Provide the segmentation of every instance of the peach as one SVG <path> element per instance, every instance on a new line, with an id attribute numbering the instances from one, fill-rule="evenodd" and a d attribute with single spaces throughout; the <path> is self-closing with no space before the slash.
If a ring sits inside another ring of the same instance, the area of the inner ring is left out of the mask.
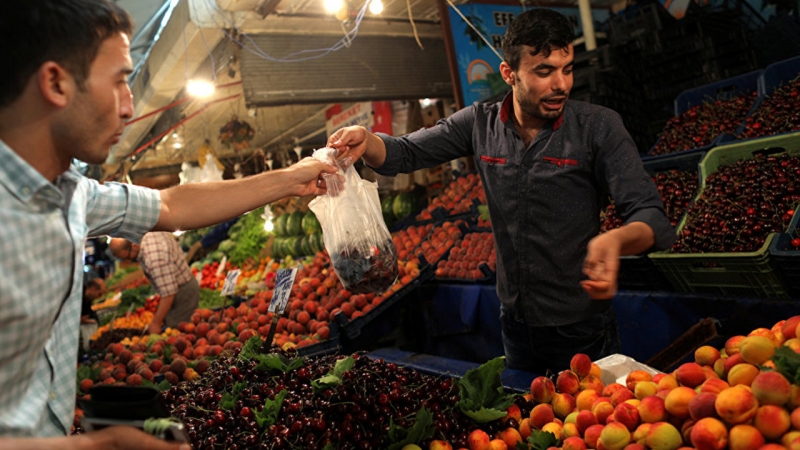
<path id="1" fill-rule="evenodd" d="M 777 347 L 781 346 L 783 341 L 782 336 L 779 337 L 775 332 L 769 329 L 765 328 L 757 328 L 749 333 L 748 336 L 762 336 L 768 339 L 773 343 L 773 347 Z"/>
<path id="2" fill-rule="evenodd" d="M 729 431 L 729 450 L 756 450 L 763 446 L 766 441 L 758 429 L 753 426 L 745 424 L 739 424 L 732 427 Z"/>
<path id="3" fill-rule="evenodd" d="M 453 449 L 450 443 L 444 440 L 433 440 L 429 445 L 429 450 L 453 450 Z"/>
<path id="4" fill-rule="evenodd" d="M 521 435 L 516 428 L 508 427 L 500 432 L 499 438 L 504 441 L 509 448 L 515 449 L 518 442 L 523 442 Z"/>
<path id="5" fill-rule="evenodd" d="M 652 376 L 650 373 L 643 370 L 634 370 L 629 373 L 626 378 L 626 386 L 630 391 L 635 391 L 635 386 L 637 382 L 644 381 L 652 381 Z"/>
<path id="6" fill-rule="evenodd" d="M 533 430 L 532 426 L 530 422 L 530 418 L 524 418 L 520 424 L 518 430 L 522 439 L 525 440 L 532 434 Z"/>
<path id="7" fill-rule="evenodd" d="M 562 444 L 562 450 L 587 450 L 586 444 L 582 438 L 578 437 L 569 437 L 565 438 Z"/>
<path id="8" fill-rule="evenodd" d="M 641 421 L 647 423 L 654 423 L 666 420 L 668 414 L 665 405 L 664 399 L 657 396 L 649 396 L 642 399 L 638 409 Z"/>
<path id="9" fill-rule="evenodd" d="M 513 404 L 507 408 L 505 417 L 501 419 L 502 424 L 506 424 L 510 419 L 514 419 L 518 425 L 522 419 L 520 407 L 515 404 Z"/>
<path id="10" fill-rule="evenodd" d="M 628 400 L 635 398 L 634 393 L 630 390 L 626 388 L 621 388 L 623 389 L 618 389 L 612 394 L 610 398 L 612 405 L 616 406 Z M 653 383 L 651 382 L 641 382 L 636 384 L 649 383 Z"/>
<path id="11" fill-rule="evenodd" d="M 620 423 L 626 426 L 629 431 L 634 431 L 638 426 L 640 422 L 640 415 L 637 407 L 626 403 L 621 403 L 615 407 L 613 416 L 616 422 Z"/>
<path id="12" fill-rule="evenodd" d="M 721 378 L 726 376 L 727 372 L 725 368 L 728 357 L 721 357 L 714 363 L 713 368 L 714 372 Z"/>
<path id="13" fill-rule="evenodd" d="M 508 447 L 504 441 L 500 439 L 493 439 L 489 442 L 488 449 L 489 450 L 508 450 Z"/>
<path id="14" fill-rule="evenodd" d="M 557 392 L 554 396 L 552 400 L 551 405 L 553 409 L 555 416 L 561 418 L 566 418 L 570 413 L 574 411 L 576 407 L 576 403 L 575 398 L 571 395 L 567 393 L 559 393 Z"/>
<path id="15" fill-rule="evenodd" d="M 713 366 L 714 362 L 720 358 L 720 354 L 719 350 L 712 346 L 704 345 L 695 350 L 694 356 L 695 358 L 695 363 L 696 363 L 702 366 Z"/>
<path id="16" fill-rule="evenodd" d="M 652 450 L 676 450 L 683 445 L 683 439 L 681 434 L 675 426 L 667 422 L 658 422 L 651 425 L 646 437 L 646 446 Z"/>
<path id="17" fill-rule="evenodd" d="M 580 353 L 576 353 L 571 359 L 570 364 L 570 370 L 576 374 L 581 379 L 589 375 L 591 371 L 592 367 L 592 362 L 588 355 Z"/>
<path id="18" fill-rule="evenodd" d="M 742 341 L 744 340 L 745 336 L 741 335 L 733 336 L 727 340 L 724 346 L 725 351 L 728 357 L 730 357 L 740 352 L 740 346 Z"/>
<path id="19" fill-rule="evenodd" d="M 598 392 L 602 392 L 604 385 L 600 378 L 590 374 L 580 380 L 579 386 L 580 390 L 594 390 Z"/>
<path id="20" fill-rule="evenodd" d="M 579 411 L 586 410 L 591 410 L 591 407 L 595 400 L 600 397 L 598 391 L 593 390 L 589 389 L 590 390 L 584 390 L 579 392 L 576 397 L 576 406 Z"/>
<path id="21" fill-rule="evenodd" d="M 730 369 L 735 366 L 739 364 L 745 363 L 744 359 L 740 353 L 735 354 L 729 357 L 725 360 L 724 365 L 725 374 L 729 373 Z"/>
<path id="22" fill-rule="evenodd" d="M 614 382 L 616 383 L 611 383 L 605 386 L 600 394 L 602 396 L 610 398 L 614 393 L 621 389 L 625 388 L 628 389 L 624 385 Z"/>
<path id="23" fill-rule="evenodd" d="M 669 374 L 665 374 L 657 383 L 657 391 L 664 390 L 670 390 L 675 388 L 679 386 L 677 379 L 674 375 Z"/>
<path id="24" fill-rule="evenodd" d="M 800 324 L 800 315 L 796 315 L 786 320 L 781 328 L 781 332 L 785 340 L 800 337 L 796 335 L 797 326 Z"/>
<path id="25" fill-rule="evenodd" d="M 555 417 L 553 409 L 551 405 L 547 403 L 539 403 L 532 409 L 530 414 L 531 424 L 532 427 L 538 430 L 542 428 L 546 424 L 553 421 Z"/>
<path id="26" fill-rule="evenodd" d="M 631 399 L 627 400 L 623 403 L 628 404 L 629 404 L 637 408 L 637 411 L 641 401 L 641 400 L 634 398 L 635 399 Z"/>
<path id="27" fill-rule="evenodd" d="M 593 362 L 591 366 L 590 372 L 589 374 L 594 376 L 598 378 L 598 379 L 602 379 L 602 370 L 599 365 Z"/>
<path id="28" fill-rule="evenodd" d="M 468 446 L 470 450 L 487 450 L 489 446 L 490 439 L 488 434 L 484 431 L 480 429 L 475 429 L 468 435 L 467 442 Z"/>
<path id="29" fill-rule="evenodd" d="M 699 393 L 708 393 L 717 394 L 723 390 L 729 388 L 730 386 L 726 381 L 715 378 L 707 379 L 700 387 Z"/>
<path id="30" fill-rule="evenodd" d="M 730 425 L 735 425 L 748 422 L 755 416 L 758 406 L 758 402 L 754 395 L 746 389 L 739 387 L 731 387 L 719 393 L 715 402 L 715 408 L 719 417 Z"/>
<path id="31" fill-rule="evenodd" d="M 728 438 L 728 428 L 719 420 L 712 417 L 706 417 L 697 421 L 692 428 L 690 435 L 691 442 L 695 449 L 700 450 L 722 450 L 727 446 Z"/>
<path id="32" fill-rule="evenodd" d="M 757 366 L 761 365 L 772 358 L 775 352 L 775 347 L 772 341 L 766 337 L 756 335 L 752 335 L 744 338 L 741 343 L 740 348 L 740 353 L 745 361 L 746 362 Z"/>
<path id="33" fill-rule="evenodd" d="M 790 410 L 795 408 L 800 407 L 800 385 L 796 384 L 792 384 L 790 397 L 788 403 L 787 401 L 787 406 Z"/>
<path id="34" fill-rule="evenodd" d="M 581 437 L 577 427 L 576 423 L 564 423 L 562 427 L 562 440 L 570 437 Z"/>
<path id="35" fill-rule="evenodd" d="M 577 417 L 579 413 L 580 412 L 576 410 L 578 409 L 575 409 L 563 419 L 564 424 L 569 423 L 577 423 Z"/>
<path id="36" fill-rule="evenodd" d="M 600 424 L 596 424 L 589 427 L 585 430 L 584 435 L 584 440 L 588 448 L 597 449 L 597 444 L 603 429 L 606 427 Z"/>
<path id="37" fill-rule="evenodd" d="M 787 450 L 782 445 L 775 443 L 768 443 L 764 445 L 758 450 Z"/>
<path id="38" fill-rule="evenodd" d="M 789 347 L 791 349 L 796 353 L 800 352 L 800 339 L 798 338 L 787 339 L 783 344 L 783 346 Z"/>
<path id="39" fill-rule="evenodd" d="M 614 414 L 614 406 L 609 402 L 602 401 L 595 404 L 592 408 L 592 412 L 597 419 L 598 423 L 602 424 L 606 423 L 608 417 Z"/>
<path id="40" fill-rule="evenodd" d="M 772 371 L 766 371 L 758 374 L 753 380 L 751 384 L 751 389 L 753 394 L 759 402 L 760 405 L 774 405 L 781 406 L 787 403 L 791 395 L 791 385 L 787 379 L 778 372 Z"/>
<path id="41" fill-rule="evenodd" d="M 678 423 L 670 421 L 676 428 L 680 427 L 680 431 L 684 442 L 691 443 L 691 433 L 694 426 L 696 422 L 691 419 L 687 419 L 682 422 L 678 421 Z"/>
<path id="42" fill-rule="evenodd" d="M 646 445 L 646 437 L 648 432 L 652 425 L 653 424 L 647 423 L 641 423 L 637 428 L 632 435 L 632 440 L 638 444 L 642 445 Z"/>
<path id="43" fill-rule="evenodd" d="M 692 388 L 697 387 L 705 381 L 706 377 L 705 373 L 699 364 L 689 362 L 691 363 L 685 363 L 678 367 L 675 372 L 675 377 L 682 386 L 686 386 Z"/>
<path id="44" fill-rule="evenodd" d="M 584 435 L 586 429 L 593 425 L 597 425 L 598 423 L 597 418 L 592 414 L 590 410 L 585 410 L 578 412 L 575 423 L 581 436 Z"/>
<path id="45" fill-rule="evenodd" d="M 792 424 L 792 427 L 797 430 L 800 430 L 800 408 L 795 407 L 791 412 L 790 415 L 790 420 Z"/>
<path id="46" fill-rule="evenodd" d="M 418 445 L 414 444 L 408 444 L 404 446 L 403 446 L 401 450 L 423 450 Z"/>
<path id="47" fill-rule="evenodd" d="M 758 408 L 754 419 L 753 424 L 767 440 L 777 440 L 790 429 L 791 425 L 790 415 L 788 411 L 781 407 L 773 405 L 766 405 Z"/>
<path id="48" fill-rule="evenodd" d="M 580 380 L 577 374 L 576 374 L 570 370 L 565 370 L 560 373 L 557 378 L 555 384 L 557 392 L 565 393 L 573 395 L 579 391 L 580 387 Z"/>
<path id="49" fill-rule="evenodd" d="M 561 441 L 562 435 L 563 425 L 558 422 L 551 422 L 544 425 L 541 429 L 542 432 L 548 432 L 552 433 L 555 437 L 557 441 Z"/>
<path id="50" fill-rule="evenodd" d="M 658 389 L 658 384 L 652 381 L 647 382 L 640 382 L 636 384 L 634 393 L 634 397 L 640 400 L 648 396 L 655 395 Z"/>
<path id="51" fill-rule="evenodd" d="M 800 449 L 800 431 L 796 430 L 792 430 L 784 434 L 780 439 L 780 443 L 785 447 L 790 450 L 796 450 Z"/>
<path id="52" fill-rule="evenodd" d="M 690 400 L 688 406 L 690 416 L 693 420 L 698 421 L 707 417 L 716 417 L 715 403 L 717 394 L 707 393 L 700 393 Z"/>
<path id="53" fill-rule="evenodd" d="M 555 392 L 555 386 L 552 380 L 543 376 L 539 376 L 532 381 L 530 390 L 534 401 L 538 403 L 549 403 L 552 399 Z"/>
<path id="54" fill-rule="evenodd" d="M 711 366 L 702 366 L 703 371 L 705 375 L 706 380 L 714 378 L 715 379 L 719 379 L 720 377 L 714 370 Z"/>
<path id="55" fill-rule="evenodd" d="M 644 445 L 636 443 L 631 443 L 622 449 L 625 450 L 646 450 L 646 448 Z"/>
<path id="56" fill-rule="evenodd" d="M 631 435 L 629 429 L 623 424 L 617 422 L 613 422 L 605 426 L 601 432 L 600 437 L 600 441 L 604 447 L 610 450 L 621 450 L 631 442 Z"/>
<path id="57" fill-rule="evenodd" d="M 728 373 L 727 380 L 732 387 L 739 385 L 750 386 L 752 382 L 760 372 L 756 366 L 748 363 L 741 363 L 732 367 Z"/>
<path id="58" fill-rule="evenodd" d="M 684 419 L 689 417 L 688 403 L 698 394 L 693 389 L 685 386 L 680 386 L 670 391 L 664 400 L 666 410 L 674 417 Z"/>

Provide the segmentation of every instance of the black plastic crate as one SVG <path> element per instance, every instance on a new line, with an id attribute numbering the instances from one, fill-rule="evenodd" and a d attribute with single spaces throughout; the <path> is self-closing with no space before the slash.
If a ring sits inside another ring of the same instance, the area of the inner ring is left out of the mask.
<path id="1" fill-rule="evenodd" d="M 798 226 L 800 223 L 800 214 L 795 214 L 786 232 L 776 235 L 770 245 L 769 250 L 770 260 L 778 274 L 782 277 L 791 297 L 796 298 L 800 298 L 800 249 L 796 249 L 791 243 L 793 239 L 799 237 L 798 232 Z"/>

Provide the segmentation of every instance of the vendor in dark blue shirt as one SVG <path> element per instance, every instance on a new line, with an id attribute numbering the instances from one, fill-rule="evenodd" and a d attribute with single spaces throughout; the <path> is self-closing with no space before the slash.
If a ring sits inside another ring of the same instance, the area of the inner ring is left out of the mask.
<path id="1" fill-rule="evenodd" d="M 619 256 L 640 254 L 669 247 L 676 236 L 665 214 L 662 200 L 650 176 L 645 172 L 635 145 L 617 113 L 607 108 L 567 99 L 573 84 L 573 30 L 567 17 L 548 9 L 532 9 L 516 17 L 503 39 L 504 62 L 499 66 L 502 77 L 512 89 L 502 102 L 490 104 L 475 103 L 438 122 L 435 126 L 397 138 L 356 127 L 341 128 L 329 138 L 328 145 L 339 150 L 339 158 L 361 158 L 380 174 L 391 176 L 434 166 L 462 156 L 473 156 L 485 188 L 497 250 L 497 290 L 501 305 L 502 334 L 508 367 L 540 373 L 567 369 L 574 353 L 584 353 L 595 359 L 620 351 L 620 340 L 610 300 L 616 293 Z M 626 225 L 599 235 L 599 213 L 610 193 Z"/>

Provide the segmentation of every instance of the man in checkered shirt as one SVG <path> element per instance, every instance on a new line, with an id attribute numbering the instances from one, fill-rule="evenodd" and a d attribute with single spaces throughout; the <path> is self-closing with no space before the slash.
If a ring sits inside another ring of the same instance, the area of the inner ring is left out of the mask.
<path id="1" fill-rule="evenodd" d="M 146 232 L 194 229 L 218 223 L 286 196 L 325 193 L 319 174 L 336 172 L 334 168 L 308 158 L 291 167 L 238 180 L 186 185 L 159 191 L 117 183 L 101 184 L 81 176 L 71 165 L 74 158 L 91 164 L 102 164 L 108 156 L 110 146 L 118 142 L 133 111 L 132 95 L 126 79 L 133 70 L 129 49 L 132 27 L 128 14 L 109 0 L 31 0 L 0 2 L 0 52 L 6 60 L 0 74 L 0 224 L 0 352 L 0 448 L 117 448 L 175 449 L 179 446 L 160 441 L 130 427 L 113 427 L 76 437 L 66 437 L 73 420 L 76 391 L 76 368 L 82 288 L 82 251 L 87 236 L 112 235 L 138 242 Z"/>
<path id="2" fill-rule="evenodd" d="M 164 232 L 152 232 L 146 234 L 139 245 L 122 238 L 113 238 L 108 247 L 114 255 L 119 258 L 138 262 L 153 287 L 160 297 L 158 307 L 148 328 L 148 333 L 161 333 L 163 325 L 176 329 L 180 322 L 189 321 L 193 312 L 199 307 L 199 285 L 185 259 L 183 252 L 172 234 Z"/>

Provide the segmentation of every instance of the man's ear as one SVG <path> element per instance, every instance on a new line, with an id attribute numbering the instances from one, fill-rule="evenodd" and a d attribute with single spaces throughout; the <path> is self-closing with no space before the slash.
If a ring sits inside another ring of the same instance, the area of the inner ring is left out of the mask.
<path id="1" fill-rule="evenodd" d="M 62 108 L 67 106 L 75 91 L 75 85 L 74 78 L 60 65 L 52 61 L 47 61 L 39 67 L 36 75 L 39 89 L 45 101 L 57 107 Z"/>
<path id="2" fill-rule="evenodd" d="M 509 86 L 514 86 L 516 80 L 514 72 L 508 64 L 507 62 L 503 61 L 500 66 L 500 72 L 503 79 Z"/>

